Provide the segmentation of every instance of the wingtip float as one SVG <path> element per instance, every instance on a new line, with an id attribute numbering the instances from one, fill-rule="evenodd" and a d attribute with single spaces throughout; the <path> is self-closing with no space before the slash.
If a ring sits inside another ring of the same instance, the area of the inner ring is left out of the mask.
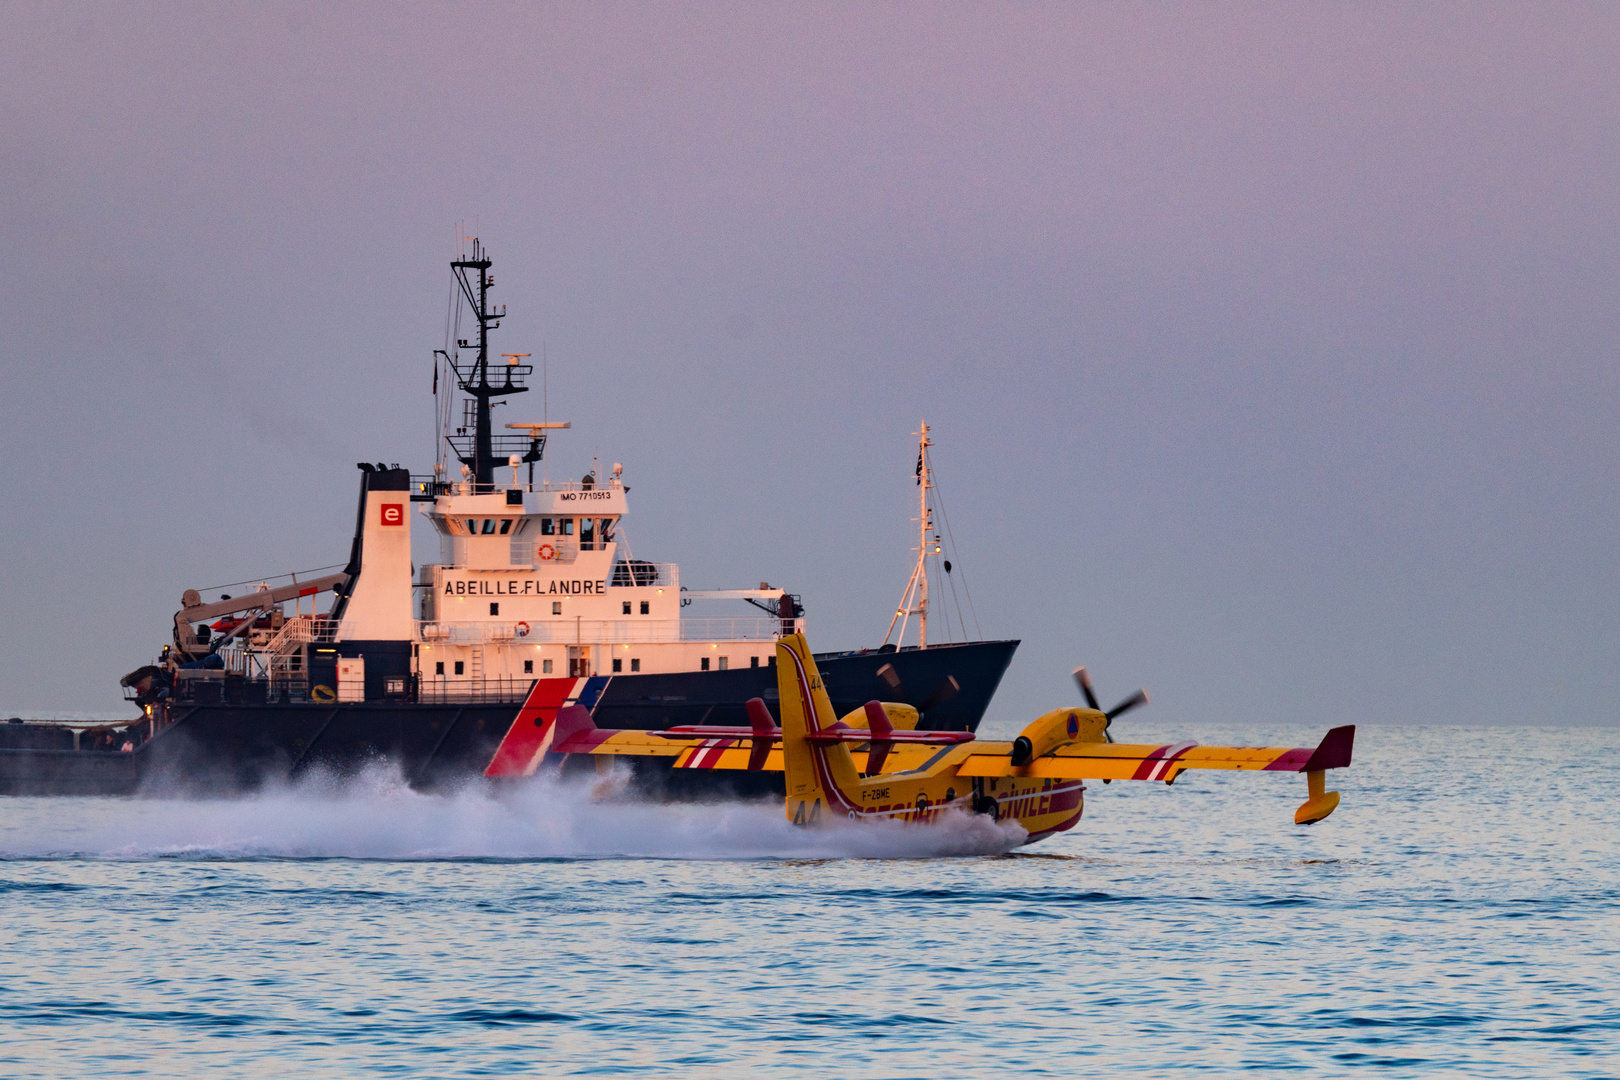
<path id="1" fill-rule="evenodd" d="M 611 756 L 674 758 L 674 768 L 785 772 L 787 819 L 798 825 L 814 825 L 836 819 L 930 822 L 950 808 L 1019 821 L 1031 842 L 1071 829 L 1082 817 L 1084 780 L 1141 780 L 1171 782 L 1189 768 L 1306 773 L 1309 798 L 1295 812 L 1296 824 L 1310 824 L 1329 816 L 1338 805 L 1340 793 L 1326 790 L 1325 771 L 1350 766 L 1355 726 L 1334 727 L 1315 748 L 1235 747 L 1129 744 L 1108 741 L 1111 718 L 1146 699 L 1141 693 L 1105 713 L 1087 691 L 1088 707 L 1052 710 L 1034 721 L 1012 742 L 981 741 L 966 731 L 917 731 L 915 708 L 875 702 L 837 719 L 803 634 L 791 634 L 777 642 L 780 727 L 760 698 L 748 702 L 749 728 L 682 727 L 659 731 L 599 729 L 581 705 L 563 706 L 543 739 L 541 753 Z"/>

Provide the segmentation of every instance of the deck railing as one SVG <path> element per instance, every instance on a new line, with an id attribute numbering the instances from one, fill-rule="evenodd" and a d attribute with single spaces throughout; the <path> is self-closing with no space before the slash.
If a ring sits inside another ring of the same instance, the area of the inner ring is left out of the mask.
<path id="1" fill-rule="evenodd" d="M 641 619 L 632 618 L 611 620 L 574 619 L 528 623 L 497 621 L 458 622 L 444 621 L 422 621 L 417 624 L 418 641 L 468 645 L 495 643 L 548 644 L 595 644 L 748 641 L 770 641 L 803 628 L 804 619 L 745 618 Z"/>
<path id="2" fill-rule="evenodd" d="M 534 678 L 526 676 L 519 677 L 451 678 L 424 675 L 419 679 L 415 701 L 436 704 L 477 703 L 522 703 L 533 686 Z"/>
<path id="3" fill-rule="evenodd" d="M 609 581 L 609 587 L 659 586 L 673 588 L 678 586 L 678 565 L 673 563 L 660 563 L 634 559 L 617 561 L 613 564 Z"/>

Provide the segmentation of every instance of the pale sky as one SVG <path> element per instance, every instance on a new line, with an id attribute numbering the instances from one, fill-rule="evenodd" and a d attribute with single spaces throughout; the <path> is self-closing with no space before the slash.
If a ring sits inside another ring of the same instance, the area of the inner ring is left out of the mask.
<path id="1" fill-rule="evenodd" d="M 1007 725 L 1077 699 L 1068 671 L 1085 662 L 1110 701 L 1145 683 L 1155 703 L 1129 720 L 1141 734 L 1223 722 L 1620 723 L 1616 344 L 1620 339 L 1620 10 L 1611 5 L 1283 4 L 46 5 L 0 8 L 1 441 L 11 473 L 0 611 L 0 715 L 121 710 L 117 677 L 156 656 L 183 590 L 345 560 L 361 460 L 432 464 L 431 349 L 442 345 L 457 222 L 474 224 L 495 257 L 496 299 L 511 309 L 496 346 L 549 356 L 551 417 L 575 424 L 552 445 L 554 476 L 620 460 L 633 490 L 625 526 L 638 556 L 679 563 L 690 587 L 786 586 L 803 595 L 816 650 L 877 645 L 909 572 L 916 422 L 934 425 L 942 490 L 984 635 L 1024 639 L 989 717 Z M 498 419 L 538 419 L 538 401 Z"/>

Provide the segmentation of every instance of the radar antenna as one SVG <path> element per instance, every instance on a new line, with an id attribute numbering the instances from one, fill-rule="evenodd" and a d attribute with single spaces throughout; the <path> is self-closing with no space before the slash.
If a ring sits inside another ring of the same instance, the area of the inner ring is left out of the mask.
<path id="1" fill-rule="evenodd" d="M 529 464 L 532 484 L 532 464 L 543 457 L 545 433 L 531 430 L 527 436 L 495 436 L 491 418 L 492 399 L 528 391 L 525 378 L 532 373 L 532 364 L 520 363 L 529 354 L 515 353 L 502 354 L 507 363 L 491 368 L 488 335 L 506 315 L 505 306 L 491 307 L 487 296 L 495 281 L 489 272 L 492 262 L 478 238 L 473 237 L 471 256 L 451 262 L 462 296 L 478 323 L 475 359 L 465 369 L 460 362 L 460 350 L 474 348 L 468 339 L 458 339 L 446 356 L 459 388 L 472 399 L 472 435 L 461 429 L 453 435 L 446 431 L 445 437 L 459 461 L 469 468 L 475 494 L 495 491 L 495 469 L 515 456 Z M 501 373 L 498 382 L 490 378 L 495 372 Z"/>

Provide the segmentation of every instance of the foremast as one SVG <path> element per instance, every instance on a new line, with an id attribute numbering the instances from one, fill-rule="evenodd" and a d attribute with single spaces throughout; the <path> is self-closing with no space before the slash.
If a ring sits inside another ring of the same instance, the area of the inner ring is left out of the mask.
<path id="1" fill-rule="evenodd" d="M 929 537 L 934 528 L 928 493 L 933 487 L 927 451 L 932 444 L 929 435 L 929 427 L 924 419 L 920 424 L 920 430 L 914 433 L 919 439 L 919 453 L 916 469 L 919 503 L 919 539 L 915 566 L 885 637 L 886 645 L 899 623 L 899 634 L 896 645 L 903 642 L 907 624 L 913 615 L 918 619 L 918 648 L 927 648 L 928 589 L 927 556 L 939 553 L 938 537 L 931 542 Z"/>

